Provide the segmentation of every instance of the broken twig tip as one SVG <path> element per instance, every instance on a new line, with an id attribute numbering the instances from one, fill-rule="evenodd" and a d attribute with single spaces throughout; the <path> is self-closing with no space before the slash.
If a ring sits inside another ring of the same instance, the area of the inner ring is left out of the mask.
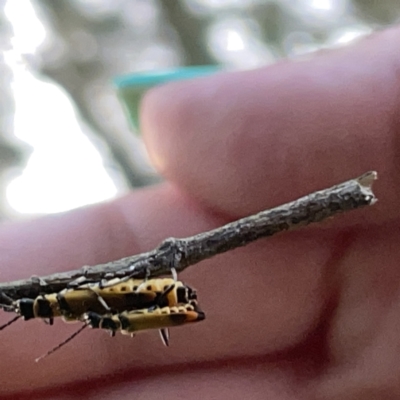
<path id="1" fill-rule="evenodd" d="M 371 205 L 375 204 L 378 200 L 372 191 L 372 186 L 375 180 L 377 180 L 378 176 L 378 175 L 376 171 L 369 171 L 358 178 L 357 181 L 360 186 L 362 191 L 366 196 L 370 196 L 370 199 L 369 204 Z"/>
<path id="2" fill-rule="evenodd" d="M 376 179 L 377 181 L 378 175 L 376 171 L 370 171 L 362 175 L 357 179 L 360 185 L 363 186 L 370 188 Z"/>

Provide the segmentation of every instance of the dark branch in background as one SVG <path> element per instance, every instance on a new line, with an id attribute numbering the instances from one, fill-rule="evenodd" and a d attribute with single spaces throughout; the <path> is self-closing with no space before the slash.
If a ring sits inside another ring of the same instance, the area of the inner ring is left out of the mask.
<path id="1" fill-rule="evenodd" d="M 110 279 L 116 277 L 134 277 L 143 278 L 147 271 L 151 277 L 169 273 L 171 268 L 175 268 L 178 272 L 183 270 L 187 267 L 218 254 L 246 245 L 258 239 L 269 236 L 282 231 L 294 229 L 315 222 L 319 222 L 339 213 L 374 204 L 376 200 L 371 188 L 373 182 L 377 176 L 376 172 L 368 172 L 360 177 L 327 189 L 316 192 L 284 205 L 238 220 L 216 229 L 183 239 L 167 238 L 155 249 L 149 252 L 124 258 L 119 260 L 91 267 L 83 267 L 77 270 L 55 274 L 39 278 L 35 277 L 29 279 L 0 284 L 0 294 L 4 304 L 7 300 L 25 297 L 33 298 L 42 293 L 59 292 L 76 279 L 84 277 L 90 280 Z"/>
<path id="2" fill-rule="evenodd" d="M 162 1 L 159 3 L 162 8 L 163 15 L 169 23 L 171 28 L 175 30 L 176 34 L 179 36 L 178 43 L 182 48 L 184 57 L 187 65 L 213 65 L 217 63 L 216 58 L 211 55 L 209 43 L 207 43 L 207 30 L 212 21 L 215 21 L 215 14 L 212 16 L 197 16 L 190 12 L 183 2 L 175 1 Z"/>

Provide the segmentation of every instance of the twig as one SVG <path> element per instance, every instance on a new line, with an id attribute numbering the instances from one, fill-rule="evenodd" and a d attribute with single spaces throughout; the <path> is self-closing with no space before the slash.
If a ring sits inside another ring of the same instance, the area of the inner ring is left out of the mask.
<path id="1" fill-rule="evenodd" d="M 371 188 L 373 182 L 377 177 L 377 172 L 369 172 L 356 179 L 353 179 L 333 187 L 310 194 L 287 204 L 244 218 L 207 232 L 183 239 L 167 238 L 154 250 L 107 263 L 42 277 L 33 277 L 29 279 L 0 284 L 0 294 L 3 300 L 9 298 L 15 299 L 23 297 L 33 298 L 42 293 L 48 293 L 57 292 L 63 289 L 74 280 L 84 277 L 90 280 L 110 279 L 114 277 L 125 277 L 129 276 L 142 278 L 148 273 L 152 276 L 157 276 L 168 273 L 174 268 L 179 272 L 189 266 L 216 255 L 248 244 L 261 238 L 273 235 L 279 232 L 304 226 L 314 222 L 318 222 L 339 213 L 374 204 L 376 200 Z"/>

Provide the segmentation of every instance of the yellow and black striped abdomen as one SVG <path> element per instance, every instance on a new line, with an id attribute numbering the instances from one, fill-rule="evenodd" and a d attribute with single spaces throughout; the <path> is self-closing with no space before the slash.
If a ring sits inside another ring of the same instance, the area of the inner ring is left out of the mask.
<path id="1" fill-rule="evenodd" d="M 170 327 L 183 325 L 189 323 L 201 321 L 205 319 L 205 314 L 198 308 L 197 303 L 193 303 L 170 307 L 157 308 L 150 310 L 142 310 L 126 311 L 119 314 L 104 316 L 99 315 L 95 313 L 85 313 L 84 318 L 86 323 L 93 328 L 98 328 L 113 331 L 120 331 L 124 334 L 131 334 L 138 331 L 154 329 L 161 329 Z"/>
<path id="2" fill-rule="evenodd" d="M 141 280 L 131 279 L 124 282 L 117 280 L 109 282 L 104 286 L 99 283 L 83 285 L 79 287 L 66 289 L 61 292 L 39 296 L 35 299 L 21 299 L 16 301 L 14 305 L 15 311 L 26 319 L 39 318 L 49 319 L 61 316 L 66 320 L 80 320 L 83 313 L 92 312 L 102 315 L 127 311 L 160 307 L 173 307 L 181 303 L 187 303 L 196 298 L 196 292 L 182 282 L 167 278 L 159 279 Z"/>

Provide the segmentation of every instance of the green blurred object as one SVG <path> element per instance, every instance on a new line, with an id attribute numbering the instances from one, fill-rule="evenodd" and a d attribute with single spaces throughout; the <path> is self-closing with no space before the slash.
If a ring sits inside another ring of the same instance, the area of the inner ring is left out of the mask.
<path id="1" fill-rule="evenodd" d="M 138 127 L 139 125 L 139 108 L 141 99 L 147 90 L 155 86 L 172 81 L 188 79 L 192 79 L 203 76 L 215 73 L 221 70 L 221 68 L 217 66 L 190 66 L 188 67 L 184 67 L 165 70 L 135 73 L 114 78 L 114 84 L 116 85 L 118 94 L 123 104 L 131 124 L 134 128 L 135 131 L 139 133 Z"/>

